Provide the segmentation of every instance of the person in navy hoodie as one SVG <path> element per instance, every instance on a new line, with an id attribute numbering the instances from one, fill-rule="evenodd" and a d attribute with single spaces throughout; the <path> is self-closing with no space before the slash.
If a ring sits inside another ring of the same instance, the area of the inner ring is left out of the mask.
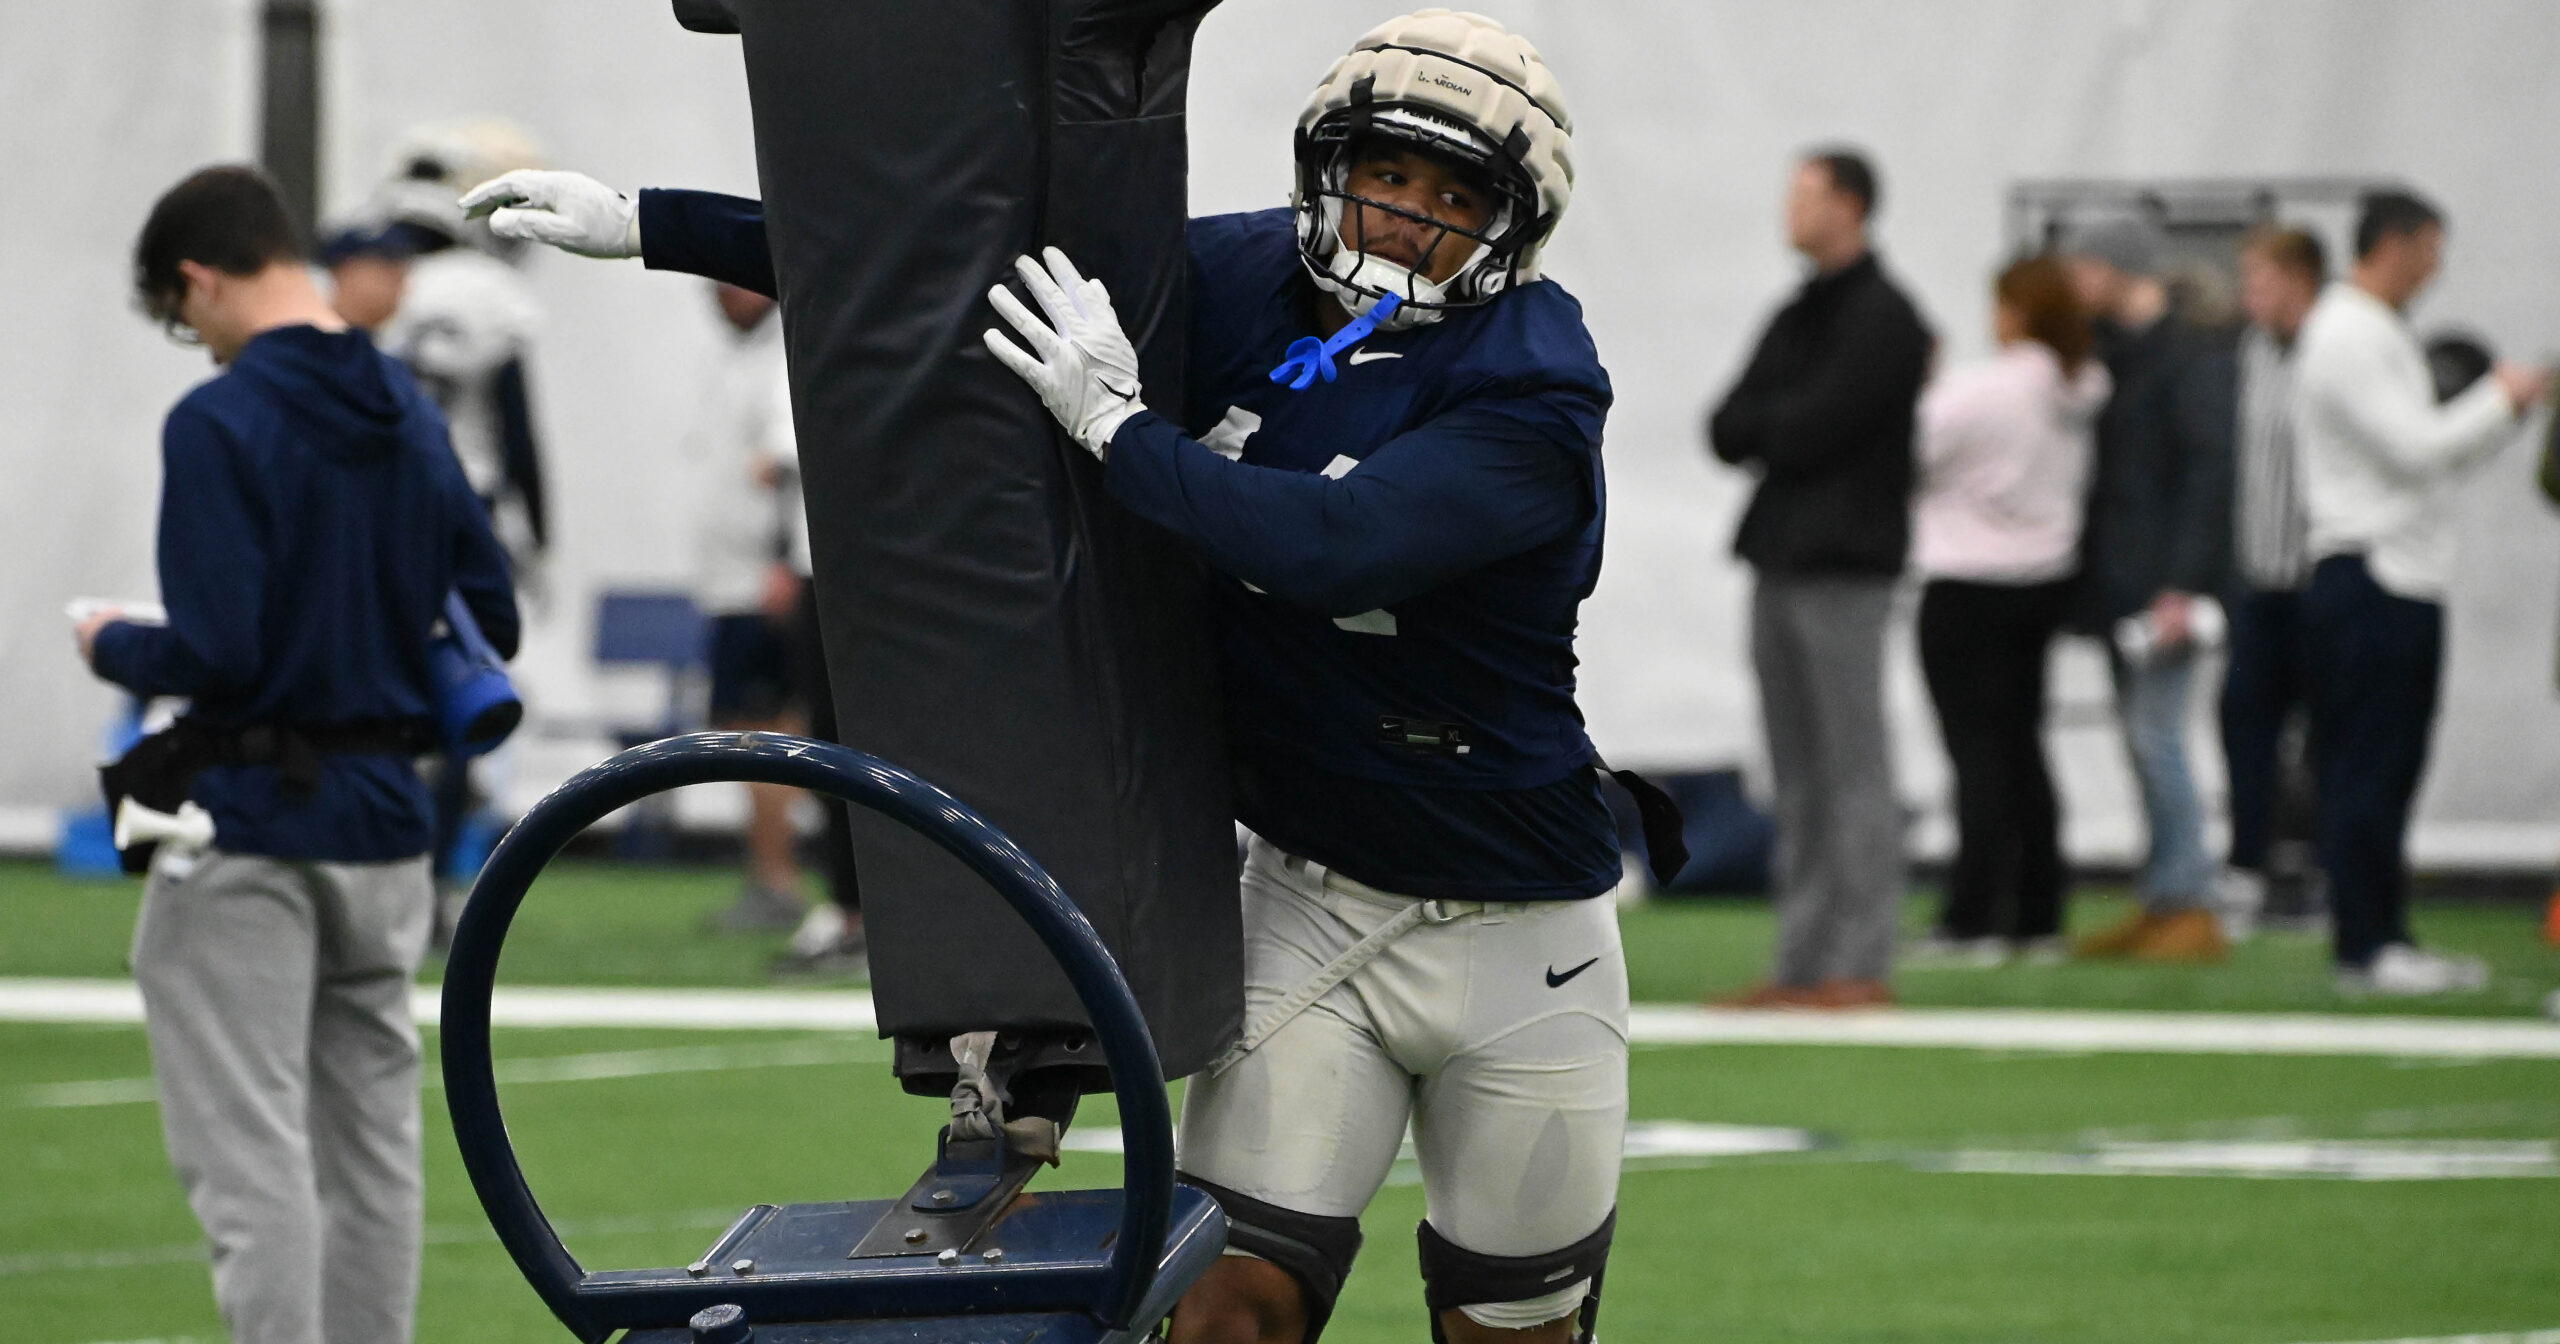
<path id="1" fill-rule="evenodd" d="M 142 697 L 187 697 L 191 706 L 176 728 L 193 763 L 183 794 L 213 819 L 210 846 L 162 845 L 154 860 L 132 947 L 169 1153 L 210 1245 L 215 1296 L 234 1339 L 269 1344 L 409 1340 L 417 1291 L 422 1210 L 420 1051 L 408 997 L 433 915 L 430 800 L 414 759 L 436 743 L 429 649 L 449 593 L 458 592 L 491 645 L 511 657 L 519 626 L 505 559 L 451 449 L 442 417 L 403 369 L 332 312 L 310 275 L 296 231 L 271 180 L 248 166 L 214 166 L 191 175 L 158 200 L 135 245 L 134 281 L 143 309 L 222 368 L 180 400 L 165 420 L 157 560 L 165 624 L 100 611 L 78 622 L 79 649 L 98 675 Z"/>
<path id="2" fill-rule="evenodd" d="M 1575 299 L 1538 272 L 1539 253 L 1571 195 L 1570 120 L 1556 82 L 1530 42 L 1481 17 L 1431 9 L 1381 24 L 1328 72 L 1297 123 L 1298 188 L 1290 207 L 1191 221 L 1190 379 L 1184 388 L 1141 388 L 1136 354 L 1103 289 L 1054 249 L 1015 267 L 1031 305 L 999 286 L 987 349 L 1031 386 L 1077 443 L 1103 461 L 1112 497 L 1188 542 L 1211 568 L 1238 817 L 1254 834 L 1243 878 L 1249 1010 L 1242 1040 L 1189 1084 L 1180 1144 L 1183 1178 L 1215 1195 L 1230 1219 L 1229 1253 L 1180 1303 L 1170 1325 L 1175 1344 L 1299 1344 L 1320 1334 L 1361 1242 L 1358 1217 L 1387 1176 L 1410 1124 L 1430 1206 L 1418 1235 L 1432 1337 L 1461 1344 L 1554 1344 L 1591 1334 L 1611 1234 L 1626 1103 L 1627 978 L 1611 901 L 1622 863 L 1574 691 L 1576 613 L 1598 579 L 1604 503 L 1599 444 L 1612 392 Z M 502 175 L 462 198 L 500 233 L 775 291 L 760 202 L 683 190 L 622 193 L 573 172 Z"/>

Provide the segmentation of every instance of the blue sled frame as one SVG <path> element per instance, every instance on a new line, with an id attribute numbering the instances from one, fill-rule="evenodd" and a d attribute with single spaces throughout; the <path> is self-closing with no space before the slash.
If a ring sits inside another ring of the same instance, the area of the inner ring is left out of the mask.
<path id="1" fill-rule="evenodd" d="M 441 1054 L 450 1114 L 467 1172 L 500 1240 L 546 1305 L 585 1344 L 631 1329 L 631 1340 L 684 1340 L 696 1312 L 734 1303 L 765 1344 L 831 1341 L 1053 1341 L 1057 1344 L 1105 1344 L 1143 1337 L 1225 1246 L 1225 1220 L 1204 1192 L 1175 1183 L 1171 1119 L 1157 1055 L 1136 1002 L 1099 934 L 1051 877 L 995 826 L 941 789 L 877 757 L 812 739 L 768 733 L 695 733 L 630 749 L 578 774 L 542 801 L 504 837 L 486 866 L 459 921 L 442 988 Z M 503 940 L 534 879 L 568 841 L 610 812 L 653 794 L 693 784 L 736 781 L 790 785 L 877 811 L 925 835 L 980 876 L 1016 911 L 1060 964 L 1090 1018 L 1113 1080 L 1126 1154 L 1123 1190 L 1024 1194 L 997 1224 L 1007 1243 L 1004 1255 L 845 1257 L 855 1241 L 898 1201 L 755 1207 L 694 1267 L 588 1272 L 567 1252 L 530 1191 L 505 1132 L 490 1051 L 490 1004 Z"/>

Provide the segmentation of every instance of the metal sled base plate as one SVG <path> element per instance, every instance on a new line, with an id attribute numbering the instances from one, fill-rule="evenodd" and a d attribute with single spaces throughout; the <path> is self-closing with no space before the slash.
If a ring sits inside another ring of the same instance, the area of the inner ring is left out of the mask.
<path id="1" fill-rule="evenodd" d="M 909 1199 L 756 1207 L 689 1269 L 606 1272 L 588 1276 L 591 1287 L 613 1286 L 643 1297 L 667 1289 L 670 1306 L 733 1300 L 746 1307 L 756 1344 L 1123 1344 L 1142 1339 L 1223 1251 L 1225 1219 L 1203 1191 L 1177 1186 L 1165 1254 L 1143 1308 L 1129 1330 L 1111 1330 L 1081 1312 L 1054 1310 L 1057 1276 L 1101 1272 L 1116 1237 L 1121 1191 L 1025 1192 L 962 1248 L 925 1249 L 913 1255 L 848 1258 L 848 1252 L 885 1223 L 913 1222 Z M 689 1328 L 637 1328 L 622 1344 L 692 1344 Z"/>
<path id="2" fill-rule="evenodd" d="M 755 1327 L 753 1344 L 1133 1344 L 1145 1335 L 1105 1330 L 1089 1318 L 1073 1313 L 959 1317 L 921 1320 L 857 1321 Z M 622 1337 L 621 1344 L 691 1344 L 696 1337 L 690 1329 L 636 1331 Z"/>

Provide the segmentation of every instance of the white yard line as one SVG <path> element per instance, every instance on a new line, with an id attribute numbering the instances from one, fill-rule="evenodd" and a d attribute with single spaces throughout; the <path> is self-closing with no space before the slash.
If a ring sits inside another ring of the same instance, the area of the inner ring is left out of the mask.
<path id="1" fill-rule="evenodd" d="M 878 1025 L 867 992 L 837 991 L 501 987 L 492 998 L 492 1023 L 502 1027 L 874 1031 Z M 143 1019 L 139 992 L 130 981 L 109 979 L 0 978 L 0 1022 L 138 1024 Z M 441 1018 L 440 989 L 423 985 L 412 992 L 412 1007 L 418 1021 L 431 1026 Z"/>
<path id="2" fill-rule="evenodd" d="M 2192 1013 L 2122 1011 L 1911 1008 L 1834 1013 L 1722 1010 L 1670 1005 L 1639 1005 L 1631 1012 L 1631 1040 L 1648 1045 L 1750 1044 L 1952 1048 L 2038 1052 L 2335 1055 L 2472 1059 L 2507 1058 L 2560 1059 L 2560 1023 L 2523 1019 L 2389 1017 L 2365 1015 Z"/>
<path id="3" fill-rule="evenodd" d="M 2495 1179 L 2546 1179 L 2560 1176 L 2560 1152 L 2550 1140 L 2311 1140 L 2305 1141 L 2108 1144 L 2078 1152 L 1971 1150 L 1915 1155 L 1911 1164 L 1918 1170 L 1965 1174 L 2197 1177 L 2371 1181 L 2429 1181 Z"/>
<path id="4" fill-rule="evenodd" d="M 1737 1044 L 1899 1047 L 2033 1052 L 2330 1055 L 2458 1059 L 2560 1059 L 2560 1023 L 2520 1018 L 2442 1018 L 2359 1015 L 1912 1008 L 1835 1013 L 1727 1010 L 1649 1003 L 1631 1011 L 1631 1040 L 1650 1047 Z M 877 1020 L 864 990 L 525 988 L 499 988 L 492 1003 L 492 1023 L 504 1027 L 608 1027 L 686 1029 L 873 1031 Z M 129 1024 L 141 1021 L 140 998 L 129 981 L 0 978 L 0 1021 Z M 422 986 L 414 998 L 420 1021 L 433 1024 L 439 1014 L 438 990 Z"/>

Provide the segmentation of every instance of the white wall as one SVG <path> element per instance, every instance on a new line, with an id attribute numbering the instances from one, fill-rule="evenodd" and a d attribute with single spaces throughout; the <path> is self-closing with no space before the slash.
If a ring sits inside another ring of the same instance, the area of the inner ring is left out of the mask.
<path id="1" fill-rule="evenodd" d="M 757 191 L 745 84 L 735 42 L 680 30 L 663 4 L 574 2 L 402 4 L 389 0 L 334 0 L 330 40 L 324 212 L 354 208 L 384 171 L 397 140 L 419 123 L 501 115 L 532 131 L 552 161 L 621 185 L 678 184 L 753 196 Z M 543 250 L 524 263 L 547 316 L 529 375 L 546 460 L 554 549 L 519 668 L 533 714 L 584 713 L 601 692 L 587 665 L 594 594 L 604 586 L 649 583 L 681 587 L 688 561 L 686 480 L 675 451 L 703 382 L 698 371 L 721 339 L 704 280 L 645 271 L 637 261 L 598 262 Z"/>
<path id="2" fill-rule="evenodd" d="M 151 593 L 150 545 L 158 486 L 157 425 L 168 404 L 205 373 L 201 355 L 173 347 L 133 309 L 129 283 L 130 241 L 157 193 L 198 164 L 240 154 L 253 139 L 249 24 L 239 3 L 67 5 L 0 0 L 0 172 L 9 208 L 0 211 L 0 540 L 0 704 L 0 803 L 60 804 L 94 794 L 93 765 L 116 697 L 77 669 L 62 608 L 73 596 Z"/>
<path id="3" fill-rule="evenodd" d="M 1608 448 L 1614 510 L 1607 573 L 1585 624 L 1585 706 L 1611 757 L 1659 764 L 1757 757 L 1756 704 L 1739 637 L 1745 578 L 1724 551 L 1746 484 L 1700 451 L 1696 423 L 1797 273 L 1776 232 L 1777 195 L 1792 154 L 1813 141 L 1848 139 L 1871 148 L 1887 177 L 1882 245 L 1959 360 L 1980 353 L 2006 186 L 2017 177 L 2365 174 L 2405 177 L 2440 198 L 2455 222 L 2449 267 L 2419 321 L 2463 320 L 2515 354 L 2560 351 L 2560 192 L 2544 169 L 2560 59 L 2560 9 L 2532 0 L 2116 0 L 2110 3 L 1672 0 L 1525 0 L 1484 6 L 1538 38 L 1573 101 L 1580 189 L 1551 254 L 1550 273 L 1582 297 L 1619 392 Z M 0 289 L 20 318 L 0 332 L 0 452 L 16 485 L 0 502 L 18 562 L 0 570 L 0 687 L 15 710 L 0 760 L 0 804 L 77 801 L 105 700 L 62 654 L 58 606 L 69 595 L 147 584 L 153 425 L 199 366 L 166 347 L 123 306 L 123 250 L 151 195 L 194 163 L 249 146 L 246 0 L 62 5 L 0 0 L 0 35 L 47 24 L 52 48 L 0 39 L 0 165 L 47 206 L 0 213 Z M 332 10 L 327 197 L 351 203 L 402 126 L 467 113 L 504 112 L 538 132 L 558 162 L 616 181 L 755 190 L 744 94 L 732 41 L 682 33 L 659 4 L 581 0 L 339 0 Z M 583 669 L 584 613 L 602 583 L 675 577 L 682 510 L 672 449 L 714 329 L 693 281 L 550 255 L 531 264 L 551 321 L 533 372 L 560 503 L 553 605 L 529 661 L 543 709 L 579 710 L 598 693 Z M 2475 483 L 2453 613 L 2452 665 L 2422 848 L 2538 856 L 2560 848 L 2544 799 L 2560 796 L 2560 724 L 2551 689 L 2560 528 L 2529 490 L 2530 461 L 2520 448 Z M 1229 0 L 1204 25 L 1193 84 L 1194 208 L 1210 212 L 1278 203 L 1286 190 L 1288 130 L 1304 92 L 1348 40 L 1385 14 L 1381 0 Z M 2065 732 L 2065 776 L 2082 848 L 2119 849 L 2135 832 L 2119 753 L 2098 727 Z M 1934 729 L 1905 658 L 1895 694 L 1906 788 L 1925 802 L 1944 786 Z M 2065 694 L 2094 703 L 2100 684 L 2086 656 L 2065 669 Z"/>

